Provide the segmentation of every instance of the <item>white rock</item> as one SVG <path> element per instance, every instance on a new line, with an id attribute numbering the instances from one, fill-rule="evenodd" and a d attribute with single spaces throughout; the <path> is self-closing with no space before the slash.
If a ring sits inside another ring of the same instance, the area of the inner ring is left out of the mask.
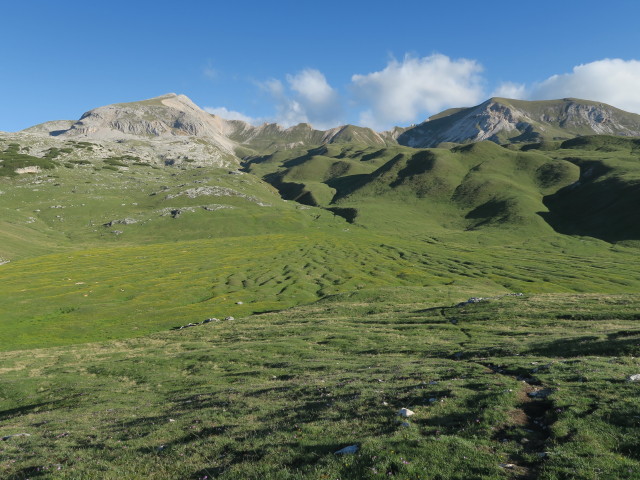
<path id="1" fill-rule="evenodd" d="M 406 408 L 403 408 L 398 411 L 398 415 L 404 418 L 407 418 L 415 414 L 416 413 Z"/>
<path id="2" fill-rule="evenodd" d="M 627 379 L 628 382 L 640 382 L 640 374 L 633 374 L 635 375 L 630 375 Z"/>

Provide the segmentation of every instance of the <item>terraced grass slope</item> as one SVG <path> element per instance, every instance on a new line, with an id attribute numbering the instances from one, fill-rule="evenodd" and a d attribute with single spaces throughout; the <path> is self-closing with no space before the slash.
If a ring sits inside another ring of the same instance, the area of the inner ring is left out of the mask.
<path id="1" fill-rule="evenodd" d="M 0 257 L 10 261 L 60 249 L 80 250 L 97 246 L 134 245 L 173 241 L 298 231 L 313 223 L 334 223 L 333 215 L 322 211 L 310 212 L 293 203 L 283 201 L 272 187 L 255 177 L 238 171 L 213 167 L 178 165 L 159 166 L 139 161 L 135 156 L 104 156 L 86 151 L 83 145 L 57 150 L 56 155 L 41 158 L 13 151 L 17 148 L 7 143 L 0 165 L 10 165 L 11 176 L 0 177 L 0 225 Z M 33 168 L 32 173 L 17 174 L 15 165 L 11 164 L 14 157 L 21 161 L 20 166 Z M 4 146 L 0 141 L 0 152 Z"/>
<path id="2" fill-rule="evenodd" d="M 507 229 L 519 227 L 539 231 L 551 230 L 537 213 L 545 210 L 543 197 L 575 182 L 579 179 L 579 167 L 564 159 L 553 159 L 534 151 L 526 152 L 512 151 L 488 141 L 465 146 L 455 146 L 449 149 L 428 149 L 418 150 L 405 147 L 390 147 L 382 149 L 348 146 L 325 146 L 304 152 L 291 152 L 291 158 L 286 158 L 282 153 L 249 160 L 248 170 L 261 176 L 279 189 L 287 197 L 306 204 L 355 210 L 358 223 L 385 228 L 380 216 L 398 218 L 397 211 L 406 205 L 412 209 L 413 228 L 419 231 L 447 228 L 471 230 L 496 225 Z M 405 221 L 405 215 L 398 220 Z"/>
<path id="3" fill-rule="evenodd" d="M 123 341 L 0 353 L 2 384 L 0 396 L 0 476 L 7 479 L 145 478 L 228 479 L 424 478 L 443 479 L 636 479 L 640 474 L 640 449 L 638 384 L 625 379 L 640 372 L 640 331 L 637 324 L 640 304 L 637 295 L 511 295 L 457 306 L 425 286 L 367 290 L 335 296 L 302 308 L 220 322 Z M 337 455 L 335 451 L 354 445 L 355 454 Z M 402 407 L 414 413 L 406 419 L 397 415 Z"/>
<path id="4" fill-rule="evenodd" d="M 373 148 L 360 145 L 329 145 L 254 158 L 247 165 L 248 173 L 210 167 L 154 166 L 126 157 L 76 157 L 75 148 L 54 157 L 53 169 L 1 178 L 2 222 L 0 252 L 0 280 L 5 286 L 1 298 L 0 349 L 14 349 L 133 337 L 212 317 L 239 316 L 310 303 L 331 294 L 383 286 L 427 286 L 450 297 L 499 294 L 509 292 L 633 292 L 640 286 L 640 271 L 636 248 L 555 233 L 559 203 L 589 187 L 589 174 L 581 162 L 605 162 L 607 177 L 634 184 L 633 144 L 598 138 L 584 150 L 571 143 L 545 148 L 531 145 L 523 151 L 504 148 L 489 142 L 447 149 Z M 272 181 L 285 195 L 302 203 L 282 200 L 275 189 L 256 176 Z M 637 212 L 630 207 L 622 220 L 636 223 Z M 590 195 L 586 190 L 577 202 L 588 203 Z M 611 208 L 602 208 L 601 215 L 611 215 Z M 596 146 L 606 142 L 607 152 Z"/>
<path id="5" fill-rule="evenodd" d="M 26 259 L 1 266 L 0 277 L 4 286 L 0 304 L 3 313 L 0 325 L 0 349 L 5 350 L 132 337 L 214 317 L 238 316 L 290 307 L 342 292 L 390 286 L 423 286 L 448 299 L 513 292 L 636 292 L 640 286 L 640 267 L 636 249 L 618 247 L 611 249 L 601 242 L 573 240 L 565 241 L 550 237 L 529 241 L 505 237 L 498 241 L 478 236 L 473 240 L 454 236 L 416 239 L 394 238 L 355 229 L 334 233 L 310 230 L 302 234 L 263 235 L 81 250 Z"/>
<path id="6" fill-rule="evenodd" d="M 597 137 L 501 147 L 491 142 L 428 149 L 352 143 L 301 146 L 245 159 L 244 172 L 201 157 L 152 161 L 136 154 L 133 143 L 111 144 L 19 136 L 23 144 L 2 135 L 0 142 L 0 478 L 139 478 L 152 472 L 160 478 L 544 478 L 639 478 L 636 385 L 624 379 L 639 372 L 637 314 L 640 283 L 637 140 Z M 337 456 L 332 452 L 357 444 L 356 455 Z M 396 413 L 403 406 L 416 414 L 397 423 Z M 493 297 L 490 301 L 454 306 L 470 297 Z M 351 140 L 367 132 L 342 132 Z"/>
<path id="7" fill-rule="evenodd" d="M 556 149 L 549 149 L 548 155 L 568 160 L 580 168 L 580 178 L 578 182 L 561 190 L 545 199 L 545 203 L 549 210 L 546 220 L 559 232 L 572 235 L 587 235 L 604 239 L 608 241 L 635 243 L 640 237 L 640 212 L 638 208 L 640 201 L 640 140 L 606 136 L 591 136 L 578 138 L 564 142 Z"/>

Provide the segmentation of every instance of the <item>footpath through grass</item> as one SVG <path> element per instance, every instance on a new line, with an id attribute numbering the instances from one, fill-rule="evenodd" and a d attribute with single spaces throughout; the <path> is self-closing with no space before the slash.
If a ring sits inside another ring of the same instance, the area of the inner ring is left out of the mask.
<path id="1" fill-rule="evenodd" d="M 227 479 L 355 479 L 367 478 L 440 479 L 636 479 L 640 477 L 640 384 L 624 381 L 630 375 L 640 373 L 640 298 L 636 295 L 543 295 L 507 296 L 460 306 L 432 302 L 428 288 L 404 287 L 370 290 L 334 296 L 308 306 L 126 340 L 0 354 L 0 437 L 10 437 L 0 443 L 0 477 L 10 479 L 132 479 L 136 478 Z M 357 444 L 356 454 L 335 456 L 336 450 Z M 405 419 L 397 416 L 399 408 L 408 408 L 416 414 Z"/>

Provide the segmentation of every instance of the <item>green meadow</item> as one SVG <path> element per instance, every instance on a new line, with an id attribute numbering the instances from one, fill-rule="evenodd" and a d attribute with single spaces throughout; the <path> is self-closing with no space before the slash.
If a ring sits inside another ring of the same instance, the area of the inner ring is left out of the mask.
<path id="1" fill-rule="evenodd" d="M 637 384 L 624 381 L 629 374 L 640 371 L 640 337 L 637 295 L 551 294 L 508 296 L 458 307 L 437 300 L 428 287 L 391 287 L 335 295 L 308 306 L 223 321 L 125 340 L 2 353 L 1 434 L 24 434 L 1 442 L 3 478 L 285 478 L 428 478 L 433 479 L 506 478 L 639 478 Z M 339 449 L 357 444 L 355 455 L 335 455 Z M 404 407 L 416 413 L 405 419 L 396 415 Z"/>
<path id="2" fill-rule="evenodd" d="M 132 156 L 84 159 L 89 143 L 68 142 L 43 157 L 31 157 L 28 145 L 0 143 L 0 477 L 9 479 L 264 478 L 549 479 L 640 479 L 640 383 L 626 380 L 640 371 L 640 261 L 638 256 L 640 181 L 638 140 L 602 136 L 524 145 L 446 145 L 432 149 L 345 143 L 275 151 L 249 151 L 240 170 L 178 165 L 149 165 Z M 15 168 L 38 167 L 37 173 L 15 174 Z M 356 453 L 334 454 L 342 448 L 356 445 Z M 397 415 L 402 407 L 415 412 L 405 419 Z"/>

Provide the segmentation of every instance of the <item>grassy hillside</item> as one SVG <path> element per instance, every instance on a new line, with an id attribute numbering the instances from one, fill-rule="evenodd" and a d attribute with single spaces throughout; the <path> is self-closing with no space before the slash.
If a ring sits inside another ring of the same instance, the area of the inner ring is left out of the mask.
<path id="1" fill-rule="evenodd" d="M 553 236 L 525 240 L 514 235 L 495 237 L 470 233 L 428 237 L 393 237 L 354 227 L 333 231 L 312 226 L 302 234 L 290 233 L 85 249 L 15 261 L 0 267 L 0 280 L 4 286 L 0 309 L 4 312 L 0 326 L 0 350 L 14 349 L 132 337 L 214 317 L 220 318 L 281 309 L 314 301 L 327 295 L 386 286 L 425 286 L 449 300 L 511 292 L 636 292 L 640 286 L 640 266 L 636 249 L 610 246 L 601 241 L 564 239 Z"/>
<path id="2" fill-rule="evenodd" d="M 637 384 L 624 381 L 640 371 L 640 331 L 637 327 L 639 302 L 636 295 L 564 295 L 506 296 L 456 307 L 426 287 L 368 290 L 330 297 L 307 307 L 203 325 L 132 340 L 1 353 L 0 435 L 8 438 L 0 443 L 0 476 L 9 479 L 141 478 L 230 479 L 422 478 L 445 479 L 636 479 L 640 473 Z M 337 450 L 356 444 L 356 454 L 336 455 Z M 403 407 L 416 413 L 405 419 L 396 414 Z"/>
<path id="3" fill-rule="evenodd" d="M 574 224 L 581 220 L 579 207 L 589 201 L 589 188 L 606 188 L 596 182 L 576 186 L 576 180 L 586 176 L 583 162 L 601 162 L 607 178 L 633 185 L 635 166 L 630 153 L 577 149 L 570 144 L 550 150 L 511 150 L 486 142 L 469 146 L 418 150 L 401 147 L 372 148 L 355 145 L 329 145 L 254 158 L 246 168 L 257 175 L 212 168 L 155 167 L 124 158 L 78 161 L 63 156 L 54 169 L 0 179 L 3 204 L 0 257 L 11 262 L 0 266 L 0 279 L 6 287 L 1 297 L 0 350 L 133 337 L 212 317 L 246 315 L 313 302 L 327 295 L 382 286 L 425 286 L 458 298 L 512 292 L 637 292 L 640 279 L 636 250 L 584 237 L 568 237 L 555 232 L 558 214 L 577 191 L 575 211 L 565 210 Z M 608 203 L 602 209 L 602 226 L 623 219 L 614 232 L 625 230 L 625 222 L 637 224 L 631 196 L 628 209 L 613 216 Z M 255 176 L 265 177 L 295 202 L 282 200 L 275 189 Z"/>
<path id="4" fill-rule="evenodd" d="M 42 167 L 38 173 L 16 174 L 14 165 L 10 167 L 11 176 L 0 176 L 1 223 L 0 236 L 0 257 L 13 260 L 60 249 L 79 249 L 97 246 L 134 245 L 173 241 L 298 231 L 313 223 L 334 222 L 331 214 L 301 210 L 298 205 L 283 201 L 274 189 L 254 176 L 227 169 L 177 166 L 160 167 L 140 162 L 133 157 L 79 157 L 73 153 L 64 153 L 52 160 L 24 155 L 35 161 L 24 164 Z M 46 161 L 53 162 L 48 169 L 39 164 Z M 0 166 L 7 165 L 7 160 L 2 160 Z"/>
<path id="5" fill-rule="evenodd" d="M 413 228 L 419 231 L 447 228 L 470 230 L 493 226 L 504 228 L 520 228 L 538 233 L 551 230 L 537 213 L 546 211 L 542 198 L 576 181 L 579 176 L 579 168 L 567 160 L 551 158 L 535 151 L 525 152 L 508 150 L 489 141 L 465 146 L 454 146 L 450 148 L 416 150 L 406 147 L 362 148 L 331 146 L 313 150 L 290 152 L 289 158 L 283 153 L 253 159 L 248 162 L 248 170 L 272 183 L 288 198 L 312 205 L 353 209 L 357 212 L 357 223 L 384 229 L 387 222 L 380 222 L 380 211 L 386 208 L 391 212 L 384 217 L 397 216 L 399 205 L 406 205 L 418 214 L 423 226 L 418 226 L 416 215 L 401 215 L 399 221 L 411 219 Z"/>
<path id="6" fill-rule="evenodd" d="M 637 141 L 615 137 L 594 138 L 503 147 L 488 142 L 431 149 L 353 144 L 299 147 L 248 158 L 242 172 L 186 162 L 161 166 L 139 161 L 134 155 L 103 155 L 97 146 L 71 145 L 68 152 L 42 145 L 1 145 L 0 197 L 0 478 L 53 478 L 287 478 L 632 479 L 640 477 L 637 385 L 624 379 L 640 372 L 639 288 L 640 284 Z M 335 455 L 335 450 L 357 444 L 357 454 Z M 406 406 L 416 415 L 398 420 L 397 411 Z M 16 173 L 25 166 L 40 167 L 35 173 Z M 492 297 L 483 301 L 460 304 L 471 297 Z"/>
<path id="7" fill-rule="evenodd" d="M 608 136 L 587 136 L 566 141 L 561 144 L 545 146 L 547 156 L 568 161 L 580 168 L 580 176 L 578 181 L 545 198 L 545 204 L 549 211 L 544 217 L 558 232 L 571 235 L 586 235 L 603 239 L 612 242 L 626 242 L 633 245 L 640 237 L 640 213 L 637 207 L 640 201 L 640 165 L 637 158 L 640 153 L 640 143 L 637 139 Z"/>

